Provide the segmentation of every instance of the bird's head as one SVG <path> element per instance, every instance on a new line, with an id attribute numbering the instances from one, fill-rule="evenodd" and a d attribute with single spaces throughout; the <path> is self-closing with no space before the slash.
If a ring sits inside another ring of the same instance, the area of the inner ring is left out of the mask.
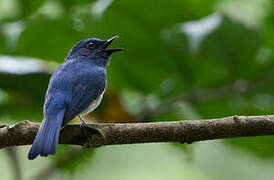
<path id="1" fill-rule="evenodd" d="M 121 48 L 111 49 L 107 49 L 113 41 L 119 38 L 119 36 L 115 36 L 107 40 L 103 40 L 95 38 L 89 38 L 81 41 L 74 46 L 71 50 L 67 58 L 65 59 L 69 60 L 70 59 L 81 58 L 83 57 L 94 62 L 95 64 L 106 67 L 109 61 L 109 59 L 112 54 L 112 53 L 117 52 L 122 50 Z"/>

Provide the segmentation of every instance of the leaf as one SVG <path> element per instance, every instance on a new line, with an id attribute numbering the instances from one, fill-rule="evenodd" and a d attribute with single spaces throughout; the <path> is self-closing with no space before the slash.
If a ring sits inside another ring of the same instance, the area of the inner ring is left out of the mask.
<path id="1" fill-rule="evenodd" d="M 23 18 L 24 17 L 31 15 L 33 13 L 44 4 L 45 0 L 38 0 L 40 1 L 32 0 L 20 0 L 21 10 Z"/>
<path id="2" fill-rule="evenodd" d="M 266 136 L 262 137 L 257 137 L 239 138 L 235 138 L 227 140 L 225 141 L 229 144 L 233 146 L 238 148 L 243 149 L 253 154 L 258 157 L 269 160 L 270 158 L 273 159 L 274 157 L 273 149 L 274 147 L 273 143 L 274 139 L 274 137 L 272 136 Z"/>
<path id="3" fill-rule="evenodd" d="M 55 157 L 54 155 L 54 160 L 58 169 L 65 172 L 72 174 L 77 170 L 81 169 L 85 164 L 86 163 L 88 163 L 93 156 L 95 152 L 95 150 L 91 148 L 81 149 L 77 149 L 66 146 L 58 146 L 58 152 Z"/>

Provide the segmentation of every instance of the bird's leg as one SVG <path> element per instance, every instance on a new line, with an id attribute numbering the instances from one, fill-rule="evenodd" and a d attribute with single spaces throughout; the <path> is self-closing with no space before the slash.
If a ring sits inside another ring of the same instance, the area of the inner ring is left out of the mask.
<path id="1" fill-rule="evenodd" d="M 82 126 L 86 126 L 87 124 L 87 122 L 83 119 L 81 115 L 77 116 L 80 118 L 80 124 L 81 128 Z"/>

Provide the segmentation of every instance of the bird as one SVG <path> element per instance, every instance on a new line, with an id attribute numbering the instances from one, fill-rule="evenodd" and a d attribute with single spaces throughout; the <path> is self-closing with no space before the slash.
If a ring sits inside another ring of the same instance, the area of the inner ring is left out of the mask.
<path id="1" fill-rule="evenodd" d="M 38 131 L 28 154 L 28 159 L 33 160 L 39 155 L 46 158 L 49 154 L 55 155 L 61 128 L 63 127 L 76 116 L 79 116 L 83 125 L 85 122 L 82 116 L 92 111 L 100 104 L 107 85 L 106 69 L 110 60 L 110 56 L 114 53 L 122 50 L 121 48 L 111 49 L 107 49 L 114 40 L 118 39 L 119 36 L 115 36 L 107 40 L 103 40 L 96 38 L 88 38 L 77 43 L 70 51 L 64 62 L 51 76 L 45 98 L 43 110 L 43 120 Z"/>

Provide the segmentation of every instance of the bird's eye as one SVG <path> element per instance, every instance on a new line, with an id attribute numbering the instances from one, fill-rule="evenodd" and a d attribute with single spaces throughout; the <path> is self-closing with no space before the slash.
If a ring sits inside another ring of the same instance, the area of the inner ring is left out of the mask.
<path id="1" fill-rule="evenodd" d="M 91 42 L 90 41 L 87 45 L 88 49 L 89 48 L 93 47 L 93 43 Z"/>

